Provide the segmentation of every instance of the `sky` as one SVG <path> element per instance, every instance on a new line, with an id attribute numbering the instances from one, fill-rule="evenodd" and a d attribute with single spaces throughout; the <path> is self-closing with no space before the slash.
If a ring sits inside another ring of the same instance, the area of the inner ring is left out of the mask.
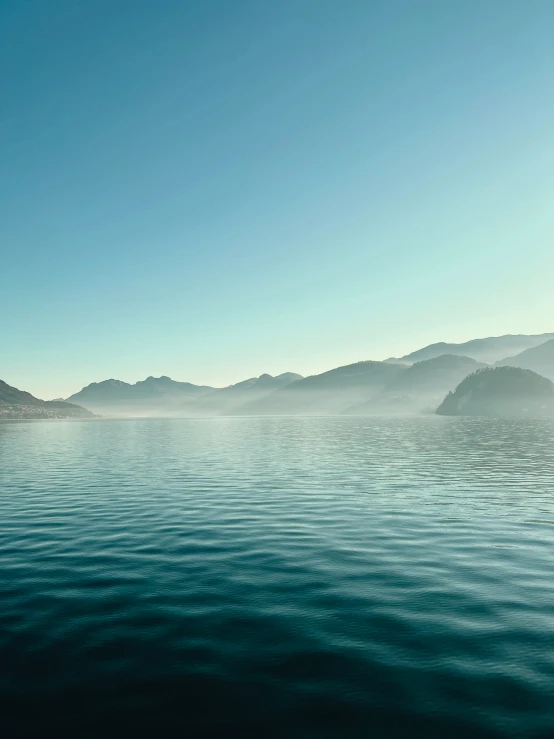
<path id="1" fill-rule="evenodd" d="M 554 0 L 154 0 L 0 0 L 0 379 L 43 398 L 66 397 L 90 382 L 113 378 L 132 382 L 150 375 L 219 386 L 262 374 L 289 371 L 311 374 L 355 361 L 401 355 L 435 341 L 462 341 L 481 336 L 554 331 Z"/>

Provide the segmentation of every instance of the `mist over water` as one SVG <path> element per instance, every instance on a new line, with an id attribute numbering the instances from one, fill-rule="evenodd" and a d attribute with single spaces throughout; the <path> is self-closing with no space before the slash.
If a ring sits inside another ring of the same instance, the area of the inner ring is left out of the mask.
<path id="1" fill-rule="evenodd" d="M 552 632 L 554 627 L 554 421 L 424 416 L 408 418 L 277 418 L 159 419 L 0 424 L 0 706 L 5 736 L 227 736 L 322 737 L 417 736 L 548 737 L 554 732 Z"/>

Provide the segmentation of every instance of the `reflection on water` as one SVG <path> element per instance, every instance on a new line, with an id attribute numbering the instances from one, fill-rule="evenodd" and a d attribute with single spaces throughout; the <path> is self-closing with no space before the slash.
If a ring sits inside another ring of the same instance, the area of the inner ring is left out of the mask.
<path id="1" fill-rule="evenodd" d="M 0 708 L 6 736 L 85 736 L 156 735 L 316 737 L 420 736 L 554 736 L 554 656 L 551 647 L 554 618 L 554 422 L 426 417 L 384 419 L 367 418 L 151 420 L 0 424 Z"/>

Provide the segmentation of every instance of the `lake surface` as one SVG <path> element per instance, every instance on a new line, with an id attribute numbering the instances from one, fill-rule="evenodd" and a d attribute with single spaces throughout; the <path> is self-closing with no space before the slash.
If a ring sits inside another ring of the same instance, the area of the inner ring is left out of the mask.
<path id="1" fill-rule="evenodd" d="M 554 737 L 554 422 L 425 417 L 410 419 L 314 418 L 20 422 L 0 423 L 0 732 L 5 737 L 53 735 L 79 737 L 144 736 L 333 738 L 366 737 Z"/>

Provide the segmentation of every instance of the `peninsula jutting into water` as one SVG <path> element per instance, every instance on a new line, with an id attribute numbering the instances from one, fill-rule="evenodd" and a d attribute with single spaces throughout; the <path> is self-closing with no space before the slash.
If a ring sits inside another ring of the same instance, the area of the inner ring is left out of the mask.
<path id="1" fill-rule="evenodd" d="M 107 417 L 191 417 L 234 416 L 417 415 L 437 412 L 442 415 L 522 416 L 553 416 L 554 334 L 493 337 L 473 340 L 462 344 L 434 344 L 399 358 L 391 358 L 383 361 L 365 360 L 307 377 L 291 372 L 273 376 L 265 374 L 222 388 L 176 381 L 168 377 L 150 377 L 134 384 L 112 379 L 92 383 L 63 401 L 42 401 L 3 382 L 0 386 L 0 418 L 10 419 L 89 418 L 95 415 Z"/>

